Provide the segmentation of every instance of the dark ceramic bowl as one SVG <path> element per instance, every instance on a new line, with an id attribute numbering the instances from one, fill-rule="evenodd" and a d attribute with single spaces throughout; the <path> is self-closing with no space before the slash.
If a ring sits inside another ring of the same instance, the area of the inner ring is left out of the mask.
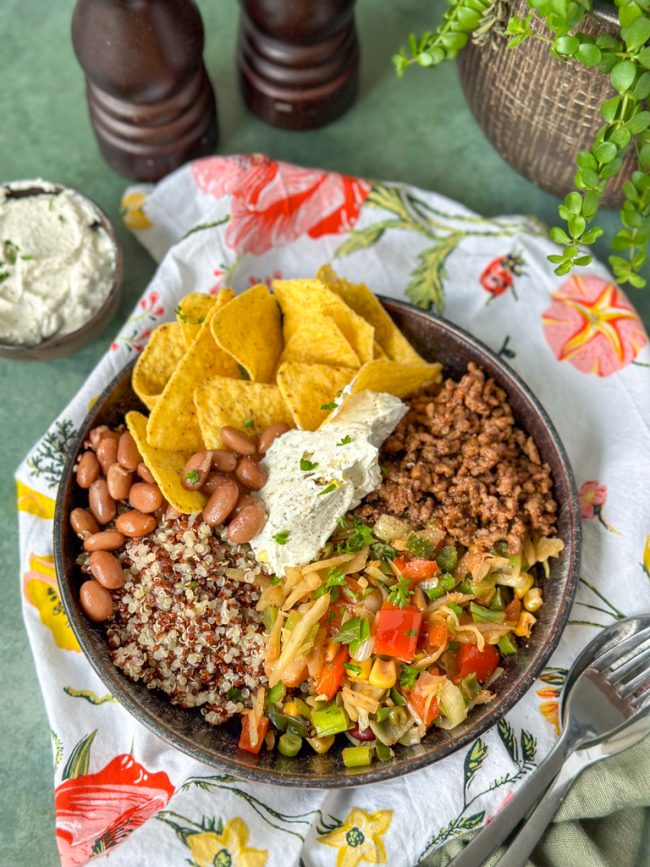
<path id="1" fill-rule="evenodd" d="M 66 356 L 80 349 L 100 334 L 116 313 L 122 295 L 123 273 L 122 250 L 113 225 L 107 215 L 93 200 L 76 190 L 59 184 L 49 184 L 47 189 L 39 185 L 39 181 L 34 181 L 34 185 L 29 187 L 21 185 L 29 182 L 20 182 L 21 186 L 15 186 L 18 182 L 6 183 L 2 185 L 7 195 L 16 198 L 53 193 L 57 194 L 68 188 L 96 214 L 96 225 L 104 229 L 112 244 L 115 252 L 115 271 L 113 281 L 105 300 L 98 310 L 79 328 L 66 334 L 54 335 L 37 344 L 31 345 L 9 343 L 0 341 L 0 357 L 11 360 L 34 361 L 49 361 Z"/>
<path id="2" fill-rule="evenodd" d="M 57 575 L 65 610 L 82 649 L 108 690 L 134 717 L 165 741 L 206 764 L 255 781 L 294 786 L 318 788 L 352 786 L 388 779 L 425 767 L 465 746 L 501 718 L 528 690 L 556 647 L 569 614 L 578 579 L 581 545 L 580 511 L 573 476 L 563 445 L 545 411 L 520 378 L 490 350 L 462 330 L 434 316 L 397 301 L 381 299 L 400 329 L 423 356 L 442 362 L 446 374 L 460 378 L 470 360 L 476 362 L 505 389 L 518 423 L 535 438 L 543 460 L 551 466 L 559 508 L 558 533 L 566 545 L 562 555 L 552 562 L 550 579 L 544 583 L 544 603 L 530 641 L 521 644 L 518 655 L 506 659 L 494 702 L 474 708 L 465 723 L 450 732 L 432 729 L 418 746 L 396 748 L 395 758 L 385 763 L 376 762 L 366 769 L 347 770 L 342 763 L 340 746 L 321 756 L 308 752 L 292 759 L 263 751 L 258 758 L 237 750 L 238 722 L 216 727 L 207 724 L 198 712 L 171 707 L 164 694 L 130 680 L 110 662 L 103 626 L 91 623 L 81 611 L 77 594 L 82 579 L 75 562 L 80 543 L 69 527 L 68 516 L 73 507 L 84 504 L 83 493 L 77 489 L 72 471 L 75 457 L 89 430 L 99 424 L 118 424 L 127 410 L 141 407 L 130 385 L 131 366 L 125 369 L 107 387 L 84 422 L 65 469 L 57 500 L 54 531 L 54 546 Z"/>

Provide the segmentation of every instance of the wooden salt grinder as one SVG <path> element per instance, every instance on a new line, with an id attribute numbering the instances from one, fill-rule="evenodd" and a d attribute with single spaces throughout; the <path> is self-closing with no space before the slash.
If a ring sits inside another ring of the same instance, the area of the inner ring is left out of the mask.
<path id="1" fill-rule="evenodd" d="M 355 99 L 358 80 L 359 50 L 354 18 L 354 0 L 241 0 L 241 10 L 238 61 L 242 91 L 247 105 L 252 112 L 271 125 L 288 129 L 303 130 L 322 126 L 336 119 L 348 109 Z"/>
<path id="2" fill-rule="evenodd" d="M 86 75 L 86 91 L 91 121 L 101 152 L 111 167 L 124 176 L 142 181 L 155 181 L 191 159 L 214 152 L 218 136 L 215 98 L 202 58 L 204 35 L 202 19 L 194 0 L 77 0 L 72 21 L 72 42 L 79 62 Z"/>

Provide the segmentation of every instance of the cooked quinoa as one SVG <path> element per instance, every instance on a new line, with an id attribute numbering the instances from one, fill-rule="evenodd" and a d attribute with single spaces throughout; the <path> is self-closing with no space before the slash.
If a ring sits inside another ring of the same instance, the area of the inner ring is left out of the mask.
<path id="1" fill-rule="evenodd" d="M 133 680 L 142 680 L 150 689 L 160 689 L 169 695 L 171 703 L 187 708 L 199 706 L 208 723 L 219 724 L 251 705 L 258 687 L 267 682 L 264 674 L 265 638 L 261 616 L 255 609 L 260 593 L 259 581 L 263 574 L 248 545 L 236 546 L 228 542 L 224 528 L 214 529 L 203 523 L 199 514 L 163 523 L 148 537 L 129 539 L 119 555 L 127 579 L 122 589 L 113 592 L 115 607 L 113 618 L 108 622 L 107 636 L 113 663 Z"/>
<path id="2" fill-rule="evenodd" d="M 373 522 L 385 512 L 421 526 L 435 520 L 455 542 L 489 551 L 497 542 L 505 542 L 512 554 L 519 554 L 526 533 L 549 537 L 555 532 L 557 504 L 553 496 L 550 468 L 542 461 L 533 439 L 517 426 L 505 392 L 474 363 L 470 363 L 466 374 L 458 381 L 447 379 L 440 385 L 422 390 L 407 400 L 410 410 L 382 447 L 381 458 L 385 478 L 380 488 L 368 495 L 356 512 L 361 519 Z"/>

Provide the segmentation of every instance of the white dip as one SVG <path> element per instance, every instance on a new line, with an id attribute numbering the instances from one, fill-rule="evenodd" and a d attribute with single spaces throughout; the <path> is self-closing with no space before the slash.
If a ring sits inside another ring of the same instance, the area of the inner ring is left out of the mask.
<path id="1" fill-rule="evenodd" d="M 283 575 L 286 567 L 309 563 L 335 530 L 338 520 L 381 484 L 381 473 L 378 460 L 379 448 L 407 412 L 407 408 L 401 400 L 389 394 L 365 391 L 348 398 L 332 421 L 315 432 L 293 430 L 276 439 L 267 453 L 263 464 L 268 472 L 268 481 L 259 493 L 269 515 L 263 530 L 250 542 L 257 559 L 279 575 Z"/>
<path id="2" fill-rule="evenodd" d="M 112 286 L 116 265 L 114 244 L 104 229 L 98 225 L 98 213 L 73 191 L 66 189 L 58 193 L 52 185 L 39 180 L 9 185 L 9 190 L 0 186 L 0 340 L 14 344 L 35 345 L 56 334 L 65 334 L 80 328 L 103 304 Z M 11 191 L 36 186 L 44 188 L 46 193 L 13 199 Z"/>

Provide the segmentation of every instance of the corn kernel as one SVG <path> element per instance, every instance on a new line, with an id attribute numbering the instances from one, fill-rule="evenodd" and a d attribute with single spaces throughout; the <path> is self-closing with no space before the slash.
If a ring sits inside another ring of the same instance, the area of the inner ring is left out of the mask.
<path id="1" fill-rule="evenodd" d="M 531 633 L 532 628 L 536 622 L 536 618 L 530 613 L 523 611 L 520 615 L 517 625 L 514 630 L 515 635 L 519 637 L 529 637 Z"/>
<path id="2" fill-rule="evenodd" d="M 307 742 L 317 754 L 325 754 L 331 747 L 335 740 L 335 735 L 323 737 L 306 738 Z"/>
<path id="3" fill-rule="evenodd" d="M 522 599 L 526 594 L 533 586 L 534 582 L 534 579 L 532 575 L 527 575 L 524 583 L 522 587 L 514 589 L 514 594 L 517 598 Z"/>
<path id="4" fill-rule="evenodd" d="M 300 716 L 300 711 L 295 701 L 292 700 L 287 702 L 283 706 L 283 713 L 287 716 L 292 717 L 296 717 Z"/>
<path id="5" fill-rule="evenodd" d="M 346 669 L 346 674 L 349 679 L 357 681 L 367 681 L 371 671 L 372 663 L 372 659 L 369 658 L 363 661 L 359 661 L 351 660 Z M 356 668 L 360 669 L 357 673 Z"/>
<path id="6" fill-rule="evenodd" d="M 395 685 L 397 678 L 397 663 L 393 660 L 384 660 L 377 658 L 374 662 L 369 677 L 369 683 L 373 686 L 384 689 L 389 689 Z"/>
<path id="7" fill-rule="evenodd" d="M 523 604 L 525 609 L 530 612 L 535 612 L 543 605 L 543 599 L 540 588 L 534 587 L 525 594 L 523 600 Z"/>

